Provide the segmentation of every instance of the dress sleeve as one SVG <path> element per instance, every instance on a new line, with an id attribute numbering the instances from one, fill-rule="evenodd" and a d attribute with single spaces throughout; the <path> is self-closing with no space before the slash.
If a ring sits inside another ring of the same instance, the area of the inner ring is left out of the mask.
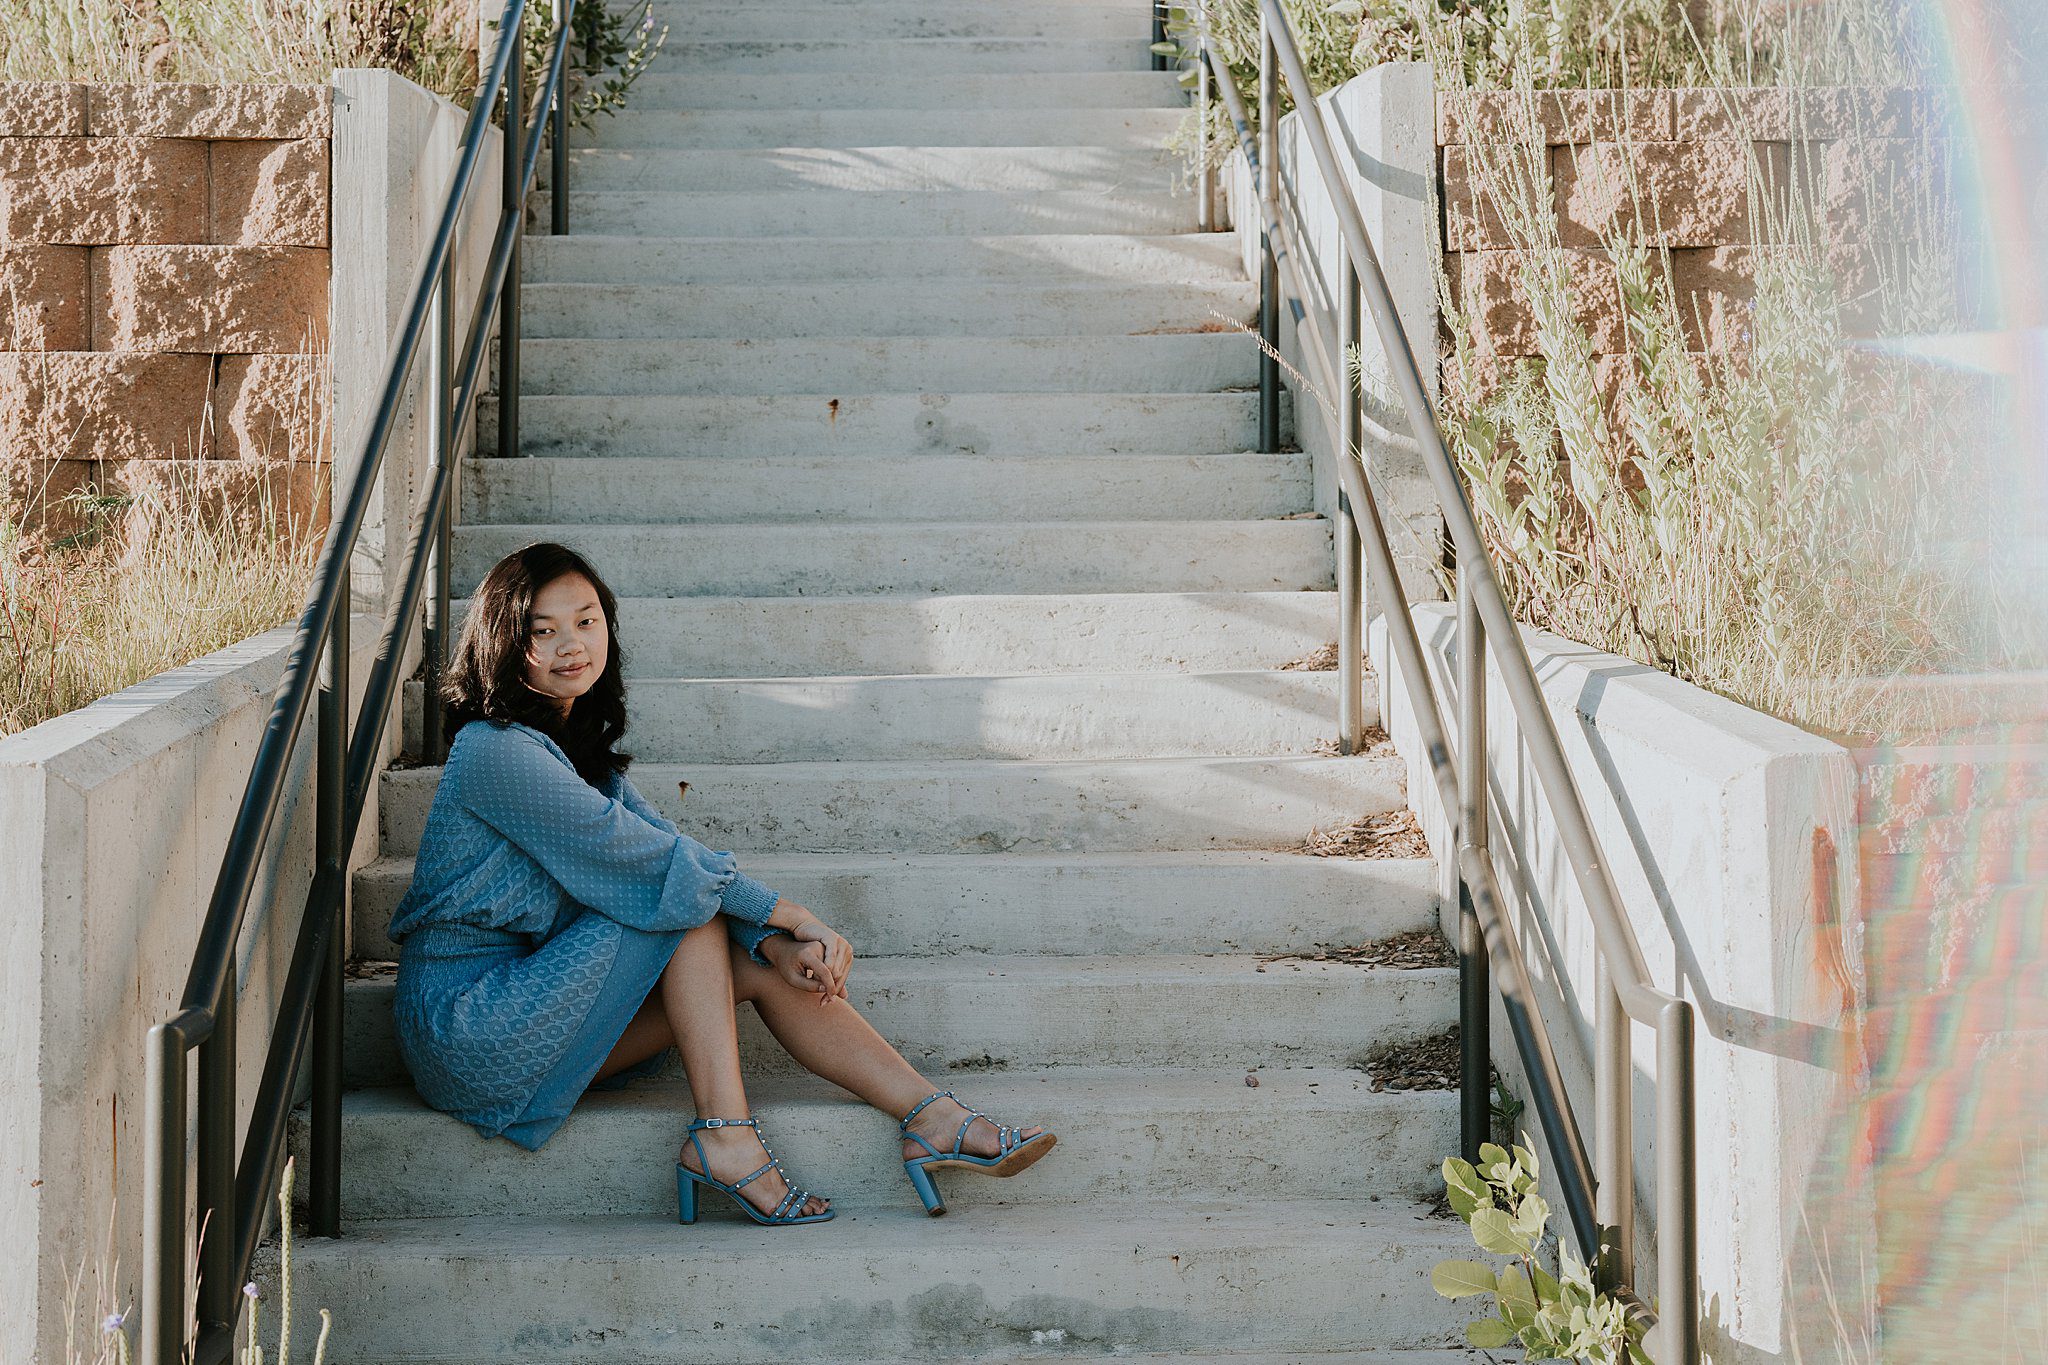
<path id="1" fill-rule="evenodd" d="M 693 839 L 652 823 L 589 785 L 536 734 L 524 728 L 482 722 L 466 725 L 457 738 L 461 756 L 451 747 L 447 776 L 459 775 L 457 797 L 468 810 L 535 859 L 578 902 L 631 927 L 653 932 L 695 928 L 719 913 L 756 925 L 764 924 L 779 898 L 774 891 L 738 873 L 732 853 L 713 851 Z"/>
<path id="2" fill-rule="evenodd" d="M 765 966 L 773 965 L 760 951 L 761 944 L 774 935 L 787 931 L 762 924 L 755 924 L 727 915 L 726 924 L 729 939 L 744 948 L 751 959 Z M 630 811 L 659 828 L 681 837 L 677 827 L 648 802 L 624 773 L 616 777 L 617 797 Z"/>

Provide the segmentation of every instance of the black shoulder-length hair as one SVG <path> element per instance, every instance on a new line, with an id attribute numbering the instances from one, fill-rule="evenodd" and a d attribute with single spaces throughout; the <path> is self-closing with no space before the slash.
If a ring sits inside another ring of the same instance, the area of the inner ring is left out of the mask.
<path id="1" fill-rule="evenodd" d="M 612 773 L 624 773 L 633 759 L 616 747 L 625 730 L 624 650 L 619 640 L 616 597 L 584 557 L 563 545 L 542 541 L 507 555 L 492 567 L 474 593 L 441 689 L 447 735 L 452 736 L 469 720 L 517 721 L 549 735 L 564 751 L 587 782 L 602 789 Z M 566 719 L 553 701 L 534 691 L 526 682 L 532 607 L 537 594 L 561 576 L 580 573 L 594 585 L 610 638 L 605 669 L 590 689 L 577 698 Z"/>

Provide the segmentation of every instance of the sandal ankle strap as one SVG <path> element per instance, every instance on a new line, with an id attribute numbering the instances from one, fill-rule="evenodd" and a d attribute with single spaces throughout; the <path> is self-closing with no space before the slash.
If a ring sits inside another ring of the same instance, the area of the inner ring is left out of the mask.
<path id="1" fill-rule="evenodd" d="M 690 1122 L 687 1132 L 699 1129 L 714 1129 L 732 1126 L 745 1126 L 758 1128 L 757 1120 L 750 1118 L 739 1119 L 721 1118 L 700 1119 Z"/>
<path id="2" fill-rule="evenodd" d="M 924 1098 L 899 1122 L 899 1131 L 906 1131 L 910 1123 L 921 1110 L 938 1098 L 957 1098 L 951 1090 L 940 1090 Z"/>

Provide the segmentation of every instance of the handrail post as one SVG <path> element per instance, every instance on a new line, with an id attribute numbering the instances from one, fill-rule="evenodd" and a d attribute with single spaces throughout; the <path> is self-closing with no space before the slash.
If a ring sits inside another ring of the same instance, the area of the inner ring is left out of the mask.
<path id="1" fill-rule="evenodd" d="M 501 458 L 516 458 L 520 452 L 519 427 L 520 347 L 520 236 L 523 232 L 523 139 L 524 105 L 523 94 L 524 52 L 519 33 L 512 34 L 513 47 L 504 84 L 504 128 L 501 209 L 514 220 L 511 260 L 501 294 L 499 342 L 499 400 L 498 453 Z"/>
<path id="2" fill-rule="evenodd" d="M 1151 42 L 1156 45 L 1166 41 L 1166 11 L 1168 0 L 1155 0 L 1151 6 Z M 1155 49 L 1151 53 L 1151 69 L 1156 72 L 1167 70 L 1167 57 Z"/>
<path id="3" fill-rule="evenodd" d="M 1657 1118 L 1659 1331 L 1662 1345 L 1655 1358 L 1676 1365 L 1692 1365 L 1700 1359 L 1700 1317 L 1698 1260 L 1694 1050 L 1694 1010 L 1686 1001 L 1673 999 L 1661 1007 L 1658 1026 Z"/>
<path id="4" fill-rule="evenodd" d="M 1216 172 L 1208 142 L 1213 97 L 1211 69 L 1198 35 L 1195 62 L 1197 74 L 1196 108 L 1201 141 L 1201 158 L 1197 189 L 1197 227 L 1200 232 L 1216 231 Z"/>
<path id="5" fill-rule="evenodd" d="M 448 617 L 447 570 L 453 498 L 436 519 L 431 551 L 434 557 L 434 592 L 430 595 L 422 633 L 424 662 L 422 695 L 420 756 L 423 763 L 434 764 L 442 761 L 444 745 L 443 716 L 439 700 L 448 654 Z M 454 400 L 455 296 L 452 252 L 441 273 L 435 303 L 435 324 L 430 361 L 434 415 L 435 469 L 455 459 Z"/>
<path id="6" fill-rule="evenodd" d="M 1338 593 L 1339 745 L 1342 754 L 1358 754 L 1363 746 L 1363 599 L 1360 531 L 1348 493 L 1339 488 L 1335 521 L 1337 589 Z M 1338 258 L 1339 280 L 1339 364 L 1341 368 L 1337 460 L 1359 460 L 1362 467 L 1362 379 L 1349 360 L 1359 341 L 1361 299 L 1357 274 L 1347 252 L 1340 249 Z M 1382 603 L 1386 610 L 1398 610 L 1398 603 Z"/>
<path id="7" fill-rule="evenodd" d="M 310 1164 L 308 1202 L 309 1225 L 312 1236 L 338 1237 L 340 1222 L 342 1065 L 343 1061 L 343 960 L 346 950 L 347 879 L 344 840 L 346 760 L 348 745 L 350 619 L 348 611 L 337 612 L 330 628 L 318 699 L 316 822 L 316 861 L 328 892 L 305 912 L 330 916 L 330 928 L 320 974 L 313 1024 Z"/>
<path id="8" fill-rule="evenodd" d="M 1594 1097 L 1596 1216 L 1601 1228 L 1601 1245 L 1595 1283 L 1609 1292 L 1634 1286 L 1633 1098 L 1630 1020 L 1622 1007 L 1605 954 L 1595 951 Z"/>
<path id="9" fill-rule="evenodd" d="M 549 113 L 551 122 L 550 229 L 552 235 L 563 236 L 569 233 L 568 197 L 569 170 L 568 149 L 568 117 L 565 74 L 563 81 L 553 91 Z M 566 0 L 553 0 L 553 16 L 558 35 L 567 19 Z"/>
<path id="10" fill-rule="evenodd" d="M 200 1240 L 197 1320 L 202 1332 L 211 1327 L 232 1328 L 239 1315 L 238 1291 L 233 1272 L 237 1212 L 234 1200 L 236 1155 L 235 1124 L 236 979 L 231 964 L 219 996 L 212 1006 L 213 1027 L 199 1047 L 197 1071 L 196 1206 Z"/>
<path id="11" fill-rule="evenodd" d="M 141 1265 L 142 1318 L 139 1327 L 139 1358 L 143 1365 L 173 1365 L 183 1359 L 187 1325 L 185 1211 L 186 1207 L 187 1039 L 177 1020 L 154 1025 L 148 1032 L 145 1081 L 145 1113 L 157 1125 L 144 1151 Z"/>
<path id="12" fill-rule="evenodd" d="M 1460 1092 L 1461 1156 L 1477 1163 L 1480 1145 L 1489 1140 L 1491 1124 L 1491 984 L 1489 955 L 1472 885 L 1461 872 L 1459 879 Z M 1483 862 L 1490 858 L 1490 769 L 1486 727 L 1486 650 L 1483 625 L 1465 565 L 1460 571 L 1457 636 L 1459 672 L 1458 744 L 1460 809 L 1459 827 L 1460 844 Z"/>
<path id="13" fill-rule="evenodd" d="M 1262 225 L 1260 281 L 1259 451 L 1270 453 L 1280 448 L 1278 347 L 1280 342 L 1278 265 L 1276 255 L 1279 245 Z M 1259 156 L 1263 171 L 1258 188 L 1271 210 L 1270 221 L 1279 222 L 1278 87 L 1277 51 L 1262 8 L 1260 21 Z"/>

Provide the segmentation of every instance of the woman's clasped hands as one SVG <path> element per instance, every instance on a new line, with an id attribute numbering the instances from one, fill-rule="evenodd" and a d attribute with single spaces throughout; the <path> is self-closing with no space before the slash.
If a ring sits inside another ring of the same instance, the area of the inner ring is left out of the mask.
<path id="1" fill-rule="evenodd" d="M 777 935 L 765 941 L 761 950 L 784 979 L 798 988 L 819 993 L 821 1007 L 835 998 L 847 999 L 846 980 L 853 962 L 853 950 L 847 940 L 806 911 L 806 918 L 785 935 Z"/>

